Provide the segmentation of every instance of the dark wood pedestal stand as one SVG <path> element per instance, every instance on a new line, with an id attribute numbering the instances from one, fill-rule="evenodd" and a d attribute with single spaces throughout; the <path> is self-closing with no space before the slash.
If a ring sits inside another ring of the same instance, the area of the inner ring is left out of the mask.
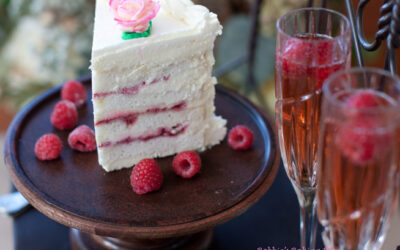
<path id="1" fill-rule="evenodd" d="M 273 129 L 263 113 L 242 97 L 222 87 L 217 87 L 216 103 L 217 113 L 228 120 L 228 129 L 241 123 L 249 127 L 254 131 L 255 139 L 253 147 L 246 151 L 235 151 L 230 148 L 225 140 L 221 144 L 201 153 L 202 168 L 199 174 L 190 180 L 185 180 L 175 175 L 171 167 L 172 157 L 157 159 L 164 175 L 164 183 L 159 191 L 140 196 L 131 191 L 129 176 L 131 169 L 107 173 L 99 166 L 96 153 L 82 153 L 70 150 L 67 141 L 69 131 L 60 131 L 53 128 L 49 121 L 50 114 L 56 102 L 60 100 L 60 86 L 45 93 L 36 99 L 19 113 L 9 128 L 6 139 L 5 158 L 13 183 L 35 208 L 50 218 L 71 228 L 71 243 L 75 250 L 120 249 L 207 249 L 212 241 L 212 228 L 226 222 L 246 211 L 266 193 L 273 181 L 277 172 L 279 160 L 277 145 Z M 44 162 L 37 160 L 33 151 L 36 140 L 45 133 L 55 133 L 63 140 L 64 148 L 61 156 L 58 160 Z M 93 127 L 92 107 L 89 99 L 87 105 L 79 110 L 79 124 L 86 124 Z M 90 97 L 91 78 L 84 78 L 83 82 L 86 86 Z"/>

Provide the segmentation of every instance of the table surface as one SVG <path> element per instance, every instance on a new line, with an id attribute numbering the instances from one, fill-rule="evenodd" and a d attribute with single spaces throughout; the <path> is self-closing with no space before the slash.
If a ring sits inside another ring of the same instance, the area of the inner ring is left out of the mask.
<path id="1" fill-rule="evenodd" d="M 275 247 L 277 249 L 286 249 L 290 250 L 294 247 L 299 248 L 299 209 L 296 196 L 283 168 L 281 165 L 280 169 L 272 186 L 263 198 L 245 213 L 229 222 L 215 228 L 215 234 L 211 249 L 233 249 L 237 250 L 246 249 L 266 249 Z M 68 229 L 65 227 L 49 219 L 35 210 L 32 209 L 14 219 L 14 224 L 15 250 L 49 250 L 53 249 L 64 250 L 70 249 Z M 324 247 L 318 232 L 317 249 Z"/>

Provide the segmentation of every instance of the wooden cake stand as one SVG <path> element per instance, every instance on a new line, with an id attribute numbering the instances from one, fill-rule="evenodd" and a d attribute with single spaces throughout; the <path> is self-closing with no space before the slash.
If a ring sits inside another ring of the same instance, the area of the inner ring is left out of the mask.
<path id="1" fill-rule="evenodd" d="M 5 158 L 12 180 L 16 187 L 36 209 L 52 219 L 71 228 L 72 249 L 206 249 L 212 241 L 212 228 L 225 222 L 243 213 L 265 194 L 274 180 L 278 167 L 279 159 L 277 145 L 273 130 L 266 117 L 258 109 L 245 99 L 218 85 L 216 99 L 217 113 L 228 119 L 228 128 L 241 124 L 247 125 L 254 131 L 255 141 L 252 148 L 246 151 L 235 151 L 230 148 L 225 140 L 221 144 L 201 153 L 202 163 L 201 172 L 192 180 L 185 180 L 175 175 L 171 167 L 172 157 L 157 160 L 164 175 L 164 184 L 159 191 L 140 196 L 132 191 L 129 178 L 131 169 L 107 173 L 99 166 L 96 153 L 82 153 L 71 150 L 67 143 L 68 131 L 59 131 L 52 126 L 49 120 L 50 114 L 56 102 L 60 100 L 60 87 L 50 90 L 36 99 L 19 113 L 8 130 L 5 147 Z M 33 148 L 36 140 L 42 135 L 51 132 L 57 134 L 63 142 L 64 148 L 61 156 L 58 160 L 44 162 L 36 159 Z M 93 127 L 92 106 L 88 97 L 88 103 L 85 108 L 79 109 L 79 124 L 86 124 Z M 79 79 L 84 83 L 90 96 L 91 77 Z"/>

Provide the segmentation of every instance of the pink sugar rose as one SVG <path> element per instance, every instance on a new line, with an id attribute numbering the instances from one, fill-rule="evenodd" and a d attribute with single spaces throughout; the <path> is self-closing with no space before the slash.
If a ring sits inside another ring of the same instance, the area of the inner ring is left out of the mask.
<path id="1" fill-rule="evenodd" d="M 158 1 L 148 0 L 110 0 L 109 4 L 111 8 L 115 20 L 124 32 L 131 32 L 142 33 L 146 31 L 149 27 L 149 23 L 156 15 L 160 9 L 160 5 Z"/>

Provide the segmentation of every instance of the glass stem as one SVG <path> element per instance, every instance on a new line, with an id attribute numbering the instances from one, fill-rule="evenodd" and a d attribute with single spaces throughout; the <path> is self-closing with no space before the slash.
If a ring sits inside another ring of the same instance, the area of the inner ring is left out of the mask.
<path id="1" fill-rule="evenodd" d="M 300 210 L 300 227 L 301 247 L 308 250 L 315 249 L 317 221 L 315 217 L 315 202 L 316 190 L 304 190 L 299 198 Z"/>

